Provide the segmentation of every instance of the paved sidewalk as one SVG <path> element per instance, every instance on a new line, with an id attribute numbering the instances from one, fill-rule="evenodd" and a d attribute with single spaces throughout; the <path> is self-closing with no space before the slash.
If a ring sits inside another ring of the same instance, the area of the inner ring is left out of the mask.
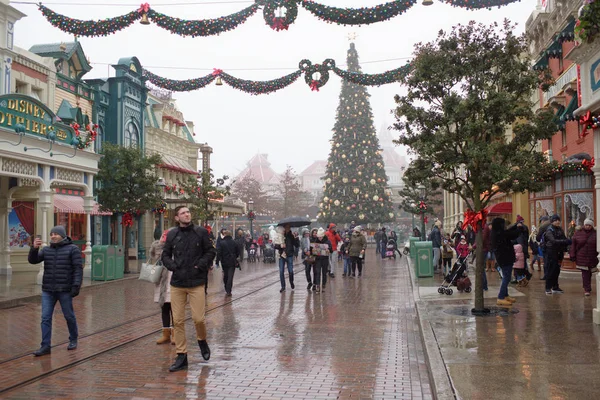
<path id="1" fill-rule="evenodd" d="M 580 273 L 561 273 L 560 286 L 565 290 L 565 294 L 548 296 L 544 292 L 544 281 L 539 280 L 541 272 L 536 271 L 528 287 L 518 288 L 514 285 L 509 286 L 510 295 L 518 298 L 512 313 L 496 316 L 477 317 L 455 315 L 456 311 L 469 311 L 473 305 L 473 294 L 461 294 L 456 292 L 451 296 L 437 294 L 437 288 L 442 277 L 419 279 L 415 294 L 429 359 L 438 399 L 591 399 L 599 397 L 600 381 L 596 378 L 600 372 L 600 327 L 592 323 L 592 310 L 595 305 L 595 282 L 592 297 L 583 297 Z M 499 285 L 498 274 L 489 272 L 488 276 L 489 290 L 486 294 L 486 306 L 495 306 Z"/>
<path id="2" fill-rule="evenodd" d="M 74 352 L 67 352 L 62 345 L 47 358 L 23 358 L 19 370 L 35 369 L 82 353 L 81 363 L 2 394 L 2 398 L 14 399 L 49 398 L 100 399 L 111 398 L 162 399 L 177 398 L 238 399 L 431 399 L 428 369 L 425 362 L 408 270 L 400 261 L 381 261 L 369 253 L 363 277 L 355 279 L 336 276 L 321 295 L 307 291 L 303 271 L 296 273 L 296 289 L 279 294 L 278 270 L 273 267 L 261 267 L 265 273 L 262 278 L 249 274 L 246 280 L 236 275 L 233 302 L 218 294 L 210 304 L 207 319 L 212 356 L 209 362 L 203 361 L 196 345 L 191 320 L 186 325 L 190 366 L 187 371 L 168 374 L 167 370 L 174 358 L 174 347 L 169 345 L 156 346 L 156 335 L 146 336 L 87 359 L 82 355 L 92 347 L 102 345 L 96 340 L 83 344 Z M 113 310 L 114 315 L 138 296 L 129 291 L 125 301 Z M 128 325 L 143 330 L 148 329 L 147 321 L 142 320 Z M 98 290 L 89 292 L 96 299 Z M 155 332 L 158 321 L 152 321 Z M 4 368 L 0 376 L 8 373 Z"/>

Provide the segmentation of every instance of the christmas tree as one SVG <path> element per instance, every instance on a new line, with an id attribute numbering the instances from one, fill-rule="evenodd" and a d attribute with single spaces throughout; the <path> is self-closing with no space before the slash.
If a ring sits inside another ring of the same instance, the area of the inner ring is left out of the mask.
<path id="1" fill-rule="evenodd" d="M 328 159 L 323 197 L 320 206 L 319 221 L 324 222 L 348 223 L 354 221 L 361 224 L 368 223 L 378 223 L 391 221 L 394 217 L 390 196 L 386 190 L 387 180 L 380 148 L 373 121 L 373 116 L 369 100 L 369 95 L 365 86 L 350 83 L 344 80 L 342 86 L 335 124 L 333 130 L 332 146 Z M 348 71 L 356 73 L 361 72 L 358 56 L 354 43 L 350 43 L 350 47 L 347 53 Z"/>

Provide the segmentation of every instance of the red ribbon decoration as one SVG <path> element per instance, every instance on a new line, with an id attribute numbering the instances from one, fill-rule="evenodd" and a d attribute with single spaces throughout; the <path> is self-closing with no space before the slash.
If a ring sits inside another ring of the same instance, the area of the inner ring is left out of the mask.
<path id="1" fill-rule="evenodd" d="M 310 85 L 311 90 L 314 91 L 319 91 L 319 82 L 317 80 L 313 80 Z"/>
<path id="2" fill-rule="evenodd" d="M 150 9 L 150 5 L 147 3 L 142 3 L 140 6 L 139 10 L 138 8 L 138 13 L 147 13 Z"/>
<path id="3" fill-rule="evenodd" d="M 284 22 L 284 18 L 278 17 L 274 17 L 272 21 L 271 28 L 277 31 L 284 30 L 288 30 L 289 26 Z"/>
<path id="4" fill-rule="evenodd" d="M 220 76 L 223 72 L 223 70 L 215 68 L 213 68 L 212 76 Z"/>
<path id="5" fill-rule="evenodd" d="M 422 210 L 427 210 L 427 206 L 425 202 L 424 201 L 420 201 L 419 205 L 419 209 Z"/>
<path id="6" fill-rule="evenodd" d="M 587 170 L 591 172 L 591 170 L 595 165 L 595 159 L 592 157 L 590 161 L 589 161 L 585 159 L 582 162 L 582 166 L 586 168 Z"/>
<path id="7" fill-rule="evenodd" d="M 476 233 L 478 229 L 478 222 L 483 222 L 484 224 L 488 213 L 488 211 L 484 209 L 476 213 L 469 209 L 464 212 L 464 221 L 462 227 L 463 231 L 469 224 L 473 229 Z"/>
<path id="8" fill-rule="evenodd" d="M 127 227 L 132 227 L 133 225 L 133 218 L 131 213 L 128 212 L 124 214 L 123 215 L 121 223 L 121 224 Z"/>
<path id="9" fill-rule="evenodd" d="M 582 134 L 582 137 L 586 136 L 589 133 L 588 130 L 589 125 L 591 125 L 593 121 L 590 110 L 586 114 L 580 117 L 580 125 L 584 126 Z"/>
<path id="10" fill-rule="evenodd" d="M 423 219 L 425 225 L 426 224 L 428 223 L 428 219 L 427 216 L 424 216 L 424 221 Z"/>

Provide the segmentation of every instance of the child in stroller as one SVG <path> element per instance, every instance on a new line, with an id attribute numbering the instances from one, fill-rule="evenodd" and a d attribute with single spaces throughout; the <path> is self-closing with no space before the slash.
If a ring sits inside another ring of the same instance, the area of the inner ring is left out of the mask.
<path id="1" fill-rule="evenodd" d="M 392 258 L 396 259 L 395 250 L 396 252 L 396 243 L 394 239 L 389 239 L 386 246 L 385 254 L 385 258 Z"/>
<path id="2" fill-rule="evenodd" d="M 276 262 L 274 245 L 270 242 L 266 243 L 263 251 L 263 262 L 266 263 L 274 263 Z"/>
<path id="3" fill-rule="evenodd" d="M 248 249 L 248 262 L 256 262 L 257 260 L 257 253 L 258 245 L 256 241 L 254 240 L 253 240 L 250 245 Z"/>
<path id="4" fill-rule="evenodd" d="M 470 250 L 461 256 L 459 255 L 450 272 L 444 278 L 444 280 L 438 289 L 438 294 L 443 294 L 452 295 L 453 291 L 450 287 L 451 285 L 455 285 L 460 292 L 470 293 L 472 289 L 470 280 L 466 273 L 467 267 L 467 259 L 470 254 Z"/>

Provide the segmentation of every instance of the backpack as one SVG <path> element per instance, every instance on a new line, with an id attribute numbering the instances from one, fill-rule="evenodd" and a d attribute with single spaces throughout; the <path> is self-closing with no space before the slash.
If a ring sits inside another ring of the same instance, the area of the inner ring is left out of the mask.
<path id="1" fill-rule="evenodd" d="M 550 231 L 554 232 L 554 229 L 553 231 L 552 226 L 549 226 L 544 232 L 541 236 L 539 247 L 544 253 L 546 250 L 546 246 L 547 242 L 545 238 L 548 231 Z"/>

